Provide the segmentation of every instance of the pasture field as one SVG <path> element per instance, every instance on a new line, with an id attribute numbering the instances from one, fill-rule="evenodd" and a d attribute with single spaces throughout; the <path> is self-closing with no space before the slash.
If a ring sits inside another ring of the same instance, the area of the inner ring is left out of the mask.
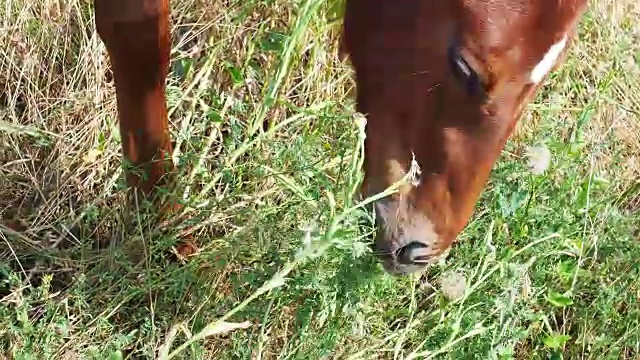
<path id="1" fill-rule="evenodd" d="M 121 211 L 126 205 L 113 88 L 105 51 L 94 30 L 90 2 L 76 0 L 0 0 L 0 338 L 0 357 L 10 359 L 141 359 L 146 358 L 207 359 L 640 359 L 640 3 L 632 0 L 593 0 L 565 65 L 550 78 L 527 111 L 496 165 L 469 224 L 448 258 L 422 275 L 398 279 L 385 274 L 368 249 L 371 229 L 368 213 L 357 206 L 361 138 L 354 112 L 352 71 L 338 55 L 341 11 L 340 2 L 311 0 L 174 0 L 172 7 L 173 60 L 168 81 L 168 102 L 178 164 L 184 188 L 172 195 L 188 204 L 184 218 L 156 226 L 149 205 L 139 200 L 139 210 Z M 188 261 L 175 261 L 167 257 L 179 235 L 191 234 L 203 249 Z M 540 176 L 528 170 L 526 148 L 543 144 L 552 154 L 550 167 Z M 440 290 L 440 280 L 454 270 L 467 279 L 463 298 L 451 300 Z"/>

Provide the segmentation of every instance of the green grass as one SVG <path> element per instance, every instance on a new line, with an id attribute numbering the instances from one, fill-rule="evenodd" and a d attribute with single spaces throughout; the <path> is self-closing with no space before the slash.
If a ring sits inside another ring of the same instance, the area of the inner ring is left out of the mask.
<path id="1" fill-rule="evenodd" d="M 82 359 L 158 358 L 163 350 L 171 353 L 198 334 L 220 332 L 220 318 L 240 328 L 190 343 L 174 358 L 247 359 L 477 358 L 482 359 L 541 358 L 640 359 L 640 237 L 638 233 L 640 197 L 640 23 L 636 2 L 593 0 L 568 60 L 539 93 L 498 162 L 470 222 L 446 261 L 432 268 L 422 277 L 395 278 L 384 274 L 367 248 L 370 230 L 365 212 L 354 209 L 354 191 L 362 175 L 358 170 L 360 142 L 353 109 L 351 68 L 338 57 L 339 14 L 334 4 L 287 0 L 257 1 L 173 1 L 173 58 L 168 95 L 177 160 L 189 191 L 183 194 L 189 210 L 188 220 L 154 228 L 147 207 L 123 213 L 125 203 L 113 90 L 104 49 L 94 32 L 90 9 L 85 2 L 4 0 L 0 12 L 0 218 L 25 217 L 28 225 L 17 232 L 0 224 L 0 357 Z M 545 144 L 553 153 L 552 166 L 538 177 L 528 172 L 523 150 L 534 144 Z M 188 262 L 173 262 L 165 256 L 181 234 L 192 234 L 204 249 Z M 468 292 L 458 301 L 447 300 L 439 289 L 439 278 L 452 269 L 466 275 Z"/>

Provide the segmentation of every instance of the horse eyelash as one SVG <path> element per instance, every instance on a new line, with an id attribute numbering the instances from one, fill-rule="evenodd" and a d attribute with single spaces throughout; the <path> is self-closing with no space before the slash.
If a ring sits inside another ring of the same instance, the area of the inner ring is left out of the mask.
<path id="1" fill-rule="evenodd" d="M 468 93 L 473 96 L 476 96 L 484 94 L 485 88 L 483 83 L 478 75 L 460 53 L 457 42 L 453 42 L 449 47 L 448 52 L 448 59 L 451 69 L 456 77 L 461 81 L 463 81 Z"/>

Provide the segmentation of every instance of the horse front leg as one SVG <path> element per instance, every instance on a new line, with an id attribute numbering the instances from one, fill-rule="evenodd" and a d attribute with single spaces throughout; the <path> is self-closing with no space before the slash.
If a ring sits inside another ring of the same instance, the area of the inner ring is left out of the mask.
<path id="1" fill-rule="evenodd" d="M 157 187 L 171 187 L 175 185 L 174 166 L 171 158 L 172 148 L 169 130 L 165 90 L 165 83 L 168 71 L 170 54 L 169 10 L 169 0 L 95 0 L 94 7 L 97 32 L 105 45 L 112 65 L 116 91 L 118 117 L 124 158 L 134 169 L 125 168 L 128 185 L 147 195 L 152 195 L 162 216 L 180 209 L 180 204 L 160 202 L 158 194 L 153 189 Z M 192 241 L 183 238 L 177 250 L 182 257 L 191 254 L 197 250 Z"/>
<path id="2" fill-rule="evenodd" d="M 124 159 L 136 168 L 125 171 L 128 185 L 148 195 L 152 193 L 154 187 L 168 185 L 168 176 L 172 173 L 174 165 L 171 159 L 172 150 L 168 125 L 165 91 L 165 82 L 168 70 L 170 51 L 169 20 L 169 0 L 95 0 L 95 17 L 97 31 L 107 50 L 111 61 L 115 84 L 119 123 Z"/>

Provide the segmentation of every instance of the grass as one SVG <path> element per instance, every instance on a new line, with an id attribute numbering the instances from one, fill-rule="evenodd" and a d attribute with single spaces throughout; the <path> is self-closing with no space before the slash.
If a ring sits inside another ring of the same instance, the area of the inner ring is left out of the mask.
<path id="1" fill-rule="evenodd" d="M 113 87 L 104 50 L 94 31 L 87 2 L 5 0 L 0 7 L 0 215 L 5 225 L 0 225 L 0 354 L 8 359 L 154 358 L 180 350 L 173 358 L 250 359 L 491 358 L 640 359 L 640 213 L 640 81 L 640 8 L 633 0 L 593 1 L 566 64 L 555 73 L 530 107 L 495 168 L 474 215 L 448 259 L 420 277 L 394 278 L 384 274 L 367 249 L 370 227 L 362 225 L 367 213 L 354 208 L 354 190 L 362 176 L 358 170 L 360 140 L 353 112 L 351 69 L 338 58 L 339 16 L 337 4 L 314 1 L 173 1 L 173 49 L 168 95 L 177 160 L 188 187 L 182 195 L 189 207 L 189 220 L 155 228 L 145 205 L 126 213 L 118 210 L 125 206 Z M 165 258 L 181 233 L 194 235 L 204 249 L 186 264 Z M 542 143 L 553 153 L 551 167 L 541 176 L 528 172 L 523 150 Z M 449 301 L 438 288 L 438 280 L 448 271 L 457 271 L 468 279 L 464 298 Z M 6 224 L 10 217 L 26 219 L 15 227 Z"/>

